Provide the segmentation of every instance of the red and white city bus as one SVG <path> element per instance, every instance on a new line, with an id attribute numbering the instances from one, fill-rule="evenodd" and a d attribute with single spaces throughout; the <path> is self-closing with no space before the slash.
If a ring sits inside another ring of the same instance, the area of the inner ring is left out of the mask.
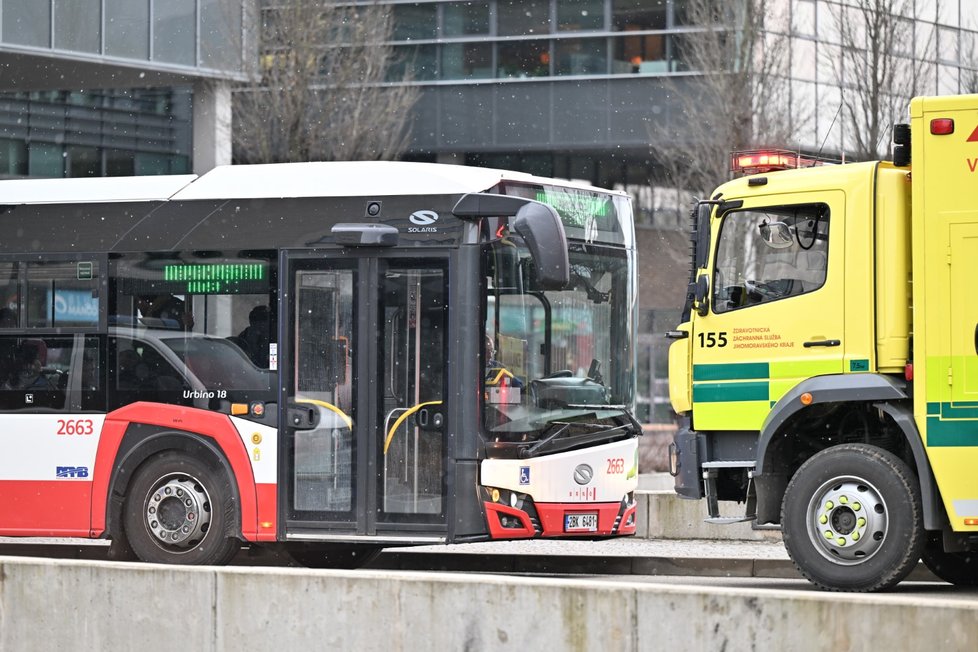
<path id="1" fill-rule="evenodd" d="M 633 417 L 636 295 L 633 221 L 628 196 L 577 184 L 496 170 L 428 164 L 367 162 L 224 166 L 200 176 L 1 181 L 0 202 L 0 536 L 111 538 L 115 555 L 162 563 L 219 564 L 231 560 L 242 544 L 280 546 L 304 564 L 329 566 L 386 546 L 537 537 L 604 537 L 634 533 L 638 426 Z"/>

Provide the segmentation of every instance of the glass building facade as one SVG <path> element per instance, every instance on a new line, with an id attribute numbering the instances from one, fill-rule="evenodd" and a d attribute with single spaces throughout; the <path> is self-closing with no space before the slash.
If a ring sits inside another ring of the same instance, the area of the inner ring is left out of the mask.
<path id="1" fill-rule="evenodd" d="M 0 94 L 0 178 L 114 176 L 187 173 L 191 171 L 191 92 L 189 88 L 170 88 L 123 91 L 37 91 Z"/>
<path id="2" fill-rule="evenodd" d="M 0 0 L 0 178 L 101 176 L 182 173 L 192 170 L 192 85 L 198 81 L 225 82 L 245 79 L 256 58 L 253 43 L 249 53 L 245 31 L 246 17 L 256 0 Z"/>

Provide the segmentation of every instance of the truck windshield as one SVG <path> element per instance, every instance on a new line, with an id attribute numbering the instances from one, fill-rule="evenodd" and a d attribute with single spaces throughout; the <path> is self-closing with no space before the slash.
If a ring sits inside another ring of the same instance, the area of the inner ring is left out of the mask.
<path id="1" fill-rule="evenodd" d="M 505 238 L 486 246 L 486 299 L 485 376 L 483 394 L 486 432 L 490 443 L 490 454 L 527 456 L 635 434 L 635 423 L 630 415 L 634 393 L 634 354 L 629 345 L 634 314 L 631 253 L 613 248 L 573 243 L 570 247 L 570 284 L 565 290 L 545 291 L 534 288 L 532 261 L 526 248 Z"/>

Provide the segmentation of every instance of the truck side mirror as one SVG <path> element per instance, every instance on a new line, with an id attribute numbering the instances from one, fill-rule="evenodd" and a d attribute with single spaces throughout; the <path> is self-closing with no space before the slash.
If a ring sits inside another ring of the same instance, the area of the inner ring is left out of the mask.
<path id="1" fill-rule="evenodd" d="M 697 279 L 694 289 L 694 306 L 698 315 L 703 316 L 708 315 L 709 305 L 709 283 L 707 275 L 700 275 Z"/>

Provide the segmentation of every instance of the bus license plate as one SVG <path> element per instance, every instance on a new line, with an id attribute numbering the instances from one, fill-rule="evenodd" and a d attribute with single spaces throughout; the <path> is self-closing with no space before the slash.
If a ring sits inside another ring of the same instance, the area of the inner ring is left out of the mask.
<path id="1" fill-rule="evenodd" d="M 565 532 L 596 532 L 598 524 L 598 518 L 596 513 L 575 513 L 573 514 L 565 514 Z"/>

